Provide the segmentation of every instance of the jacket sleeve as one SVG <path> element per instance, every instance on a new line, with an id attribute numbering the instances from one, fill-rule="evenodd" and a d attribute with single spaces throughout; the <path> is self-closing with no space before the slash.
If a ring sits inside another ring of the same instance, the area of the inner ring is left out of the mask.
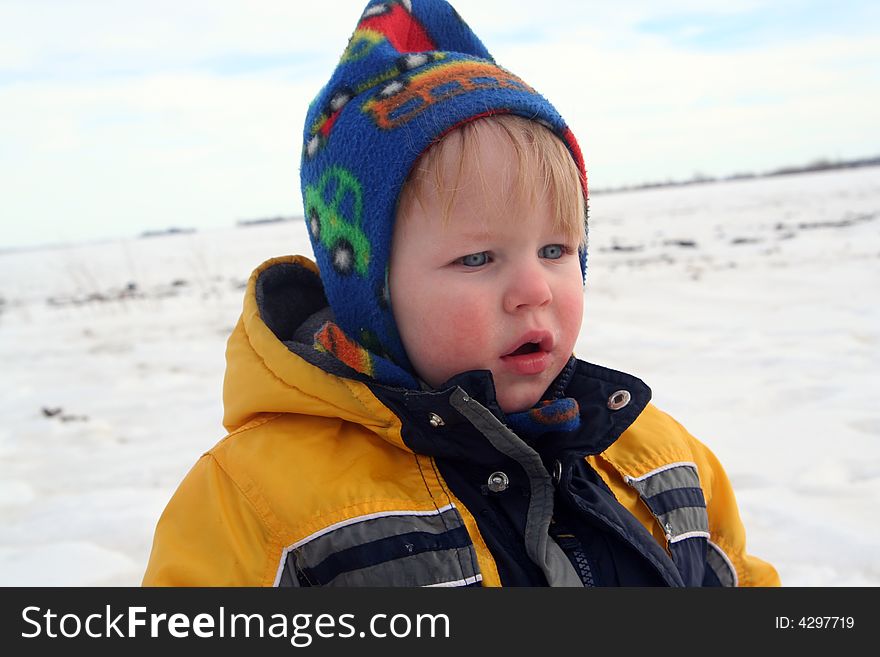
<path id="1" fill-rule="evenodd" d="M 272 568 L 268 561 L 273 541 L 258 511 L 236 483 L 231 479 L 212 455 L 206 453 L 191 469 L 167 505 L 157 525 L 150 557 L 143 581 L 143 586 L 250 586 L 271 585 Z"/>
<path id="2" fill-rule="evenodd" d="M 709 547 L 713 557 L 726 561 L 735 568 L 737 586 L 780 586 L 780 578 L 775 568 L 769 563 L 746 552 L 746 532 L 740 516 L 733 489 L 721 464 L 715 455 L 703 444 L 696 441 L 699 448 L 700 456 L 698 465 L 706 499 L 711 543 Z"/>

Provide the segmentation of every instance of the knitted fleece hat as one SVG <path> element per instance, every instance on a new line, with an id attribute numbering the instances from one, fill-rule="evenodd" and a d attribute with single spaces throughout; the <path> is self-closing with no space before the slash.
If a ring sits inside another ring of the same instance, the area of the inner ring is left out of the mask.
<path id="1" fill-rule="evenodd" d="M 552 105 L 525 82 L 496 64 L 482 43 L 448 3 L 442 0 L 373 0 L 367 5 L 333 75 L 310 106 L 305 123 L 301 175 L 306 221 L 327 297 L 342 335 L 333 336 L 334 351 L 345 340 L 350 351 L 359 347 L 382 360 L 385 371 L 412 371 L 391 312 L 387 275 L 398 196 L 418 156 L 456 127 L 482 117 L 510 113 L 537 121 L 553 131 L 567 146 L 579 170 L 585 198 L 588 190 L 583 160 L 575 137 Z M 581 268 L 585 272 L 586 250 L 581 250 Z"/>

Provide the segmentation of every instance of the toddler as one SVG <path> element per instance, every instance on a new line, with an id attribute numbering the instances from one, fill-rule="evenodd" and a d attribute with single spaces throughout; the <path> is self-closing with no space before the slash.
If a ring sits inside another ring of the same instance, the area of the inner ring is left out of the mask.
<path id="1" fill-rule="evenodd" d="M 650 404 L 650 388 L 633 376 L 580 361 L 572 355 L 582 321 L 586 264 L 587 175 L 576 139 L 552 105 L 525 82 L 499 66 L 456 12 L 444 0 L 406 0 L 369 3 L 331 79 L 310 107 L 305 128 L 301 171 L 305 214 L 317 264 L 302 256 L 278 257 L 260 266 L 249 279 L 241 319 L 229 340 L 224 394 L 226 437 L 197 461 L 159 519 L 145 585 L 384 586 L 726 586 L 779 584 L 774 567 L 746 553 L 744 531 L 729 481 L 713 454 L 670 417 Z"/>

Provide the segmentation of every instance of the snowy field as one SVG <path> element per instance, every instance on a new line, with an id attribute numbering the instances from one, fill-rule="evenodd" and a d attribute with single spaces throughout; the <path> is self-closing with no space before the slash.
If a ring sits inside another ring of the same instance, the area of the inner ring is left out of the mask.
<path id="1" fill-rule="evenodd" d="M 577 354 L 584 359 L 639 375 L 654 389 L 654 401 L 714 449 L 731 476 L 748 532 L 750 551 L 776 564 L 786 586 L 880 586 L 880 310 L 880 168 L 862 169 L 594 196 L 591 200 L 591 240 L 584 323 Z M 302 221 L 0 254 L 0 585 L 139 585 L 158 516 L 182 477 L 203 451 L 223 437 L 221 399 L 225 341 L 239 314 L 243 285 L 254 267 L 269 256 L 311 252 Z"/>

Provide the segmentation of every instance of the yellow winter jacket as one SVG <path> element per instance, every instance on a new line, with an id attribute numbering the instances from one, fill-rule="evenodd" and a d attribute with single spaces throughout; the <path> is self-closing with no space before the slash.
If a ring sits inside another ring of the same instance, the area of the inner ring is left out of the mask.
<path id="1" fill-rule="evenodd" d="M 267 261 L 252 274 L 247 287 L 242 315 L 228 342 L 224 397 L 226 437 L 204 454 L 185 477 L 160 518 L 143 584 L 149 586 L 244 586 L 303 585 L 302 572 L 317 578 L 346 549 L 354 549 L 379 536 L 409 536 L 415 526 L 450 538 L 448 542 L 396 560 L 390 569 L 378 564 L 343 574 L 330 582 L 341 585 L 502 585 L 497 564 L 472 511 L 454 495 L 433 456 L 417 453 L 404 441 L 402 420 L 367 383 L 326 371 L 283 342 L 264 320 L 267 293 L 258 283 L 262 274 L 273 268 L 290 272 L 287 284 L 296 290 L 291 303 L 307 298 L 320 305 L 321 294 L 316 265 L 304 257 L 284 257 Z M 729 481 L 714 455 L 665 413 L 648 404 L 610 447 L 585 459 L 619 502 L 653 538 L 661 553 L 674 554 L 674 547 L 699 538 L 719 584 L 771 587 L 780 583 L 774 567 L 746 553 L 745 533 Z M 688 486 L 701 489 L 706 507 L 665 512 L 650 507 L 659 490 Z M 570 567 L 559 558 L 559 551 L 543 530 L 533 549 L 551 584 L 571 583 Z M 418 552 L 407 538 L 400 549 Z M 418 560 L 429 554 L 430 568 Z M 284 287 L 276 304 L 284 305 Z"/>

